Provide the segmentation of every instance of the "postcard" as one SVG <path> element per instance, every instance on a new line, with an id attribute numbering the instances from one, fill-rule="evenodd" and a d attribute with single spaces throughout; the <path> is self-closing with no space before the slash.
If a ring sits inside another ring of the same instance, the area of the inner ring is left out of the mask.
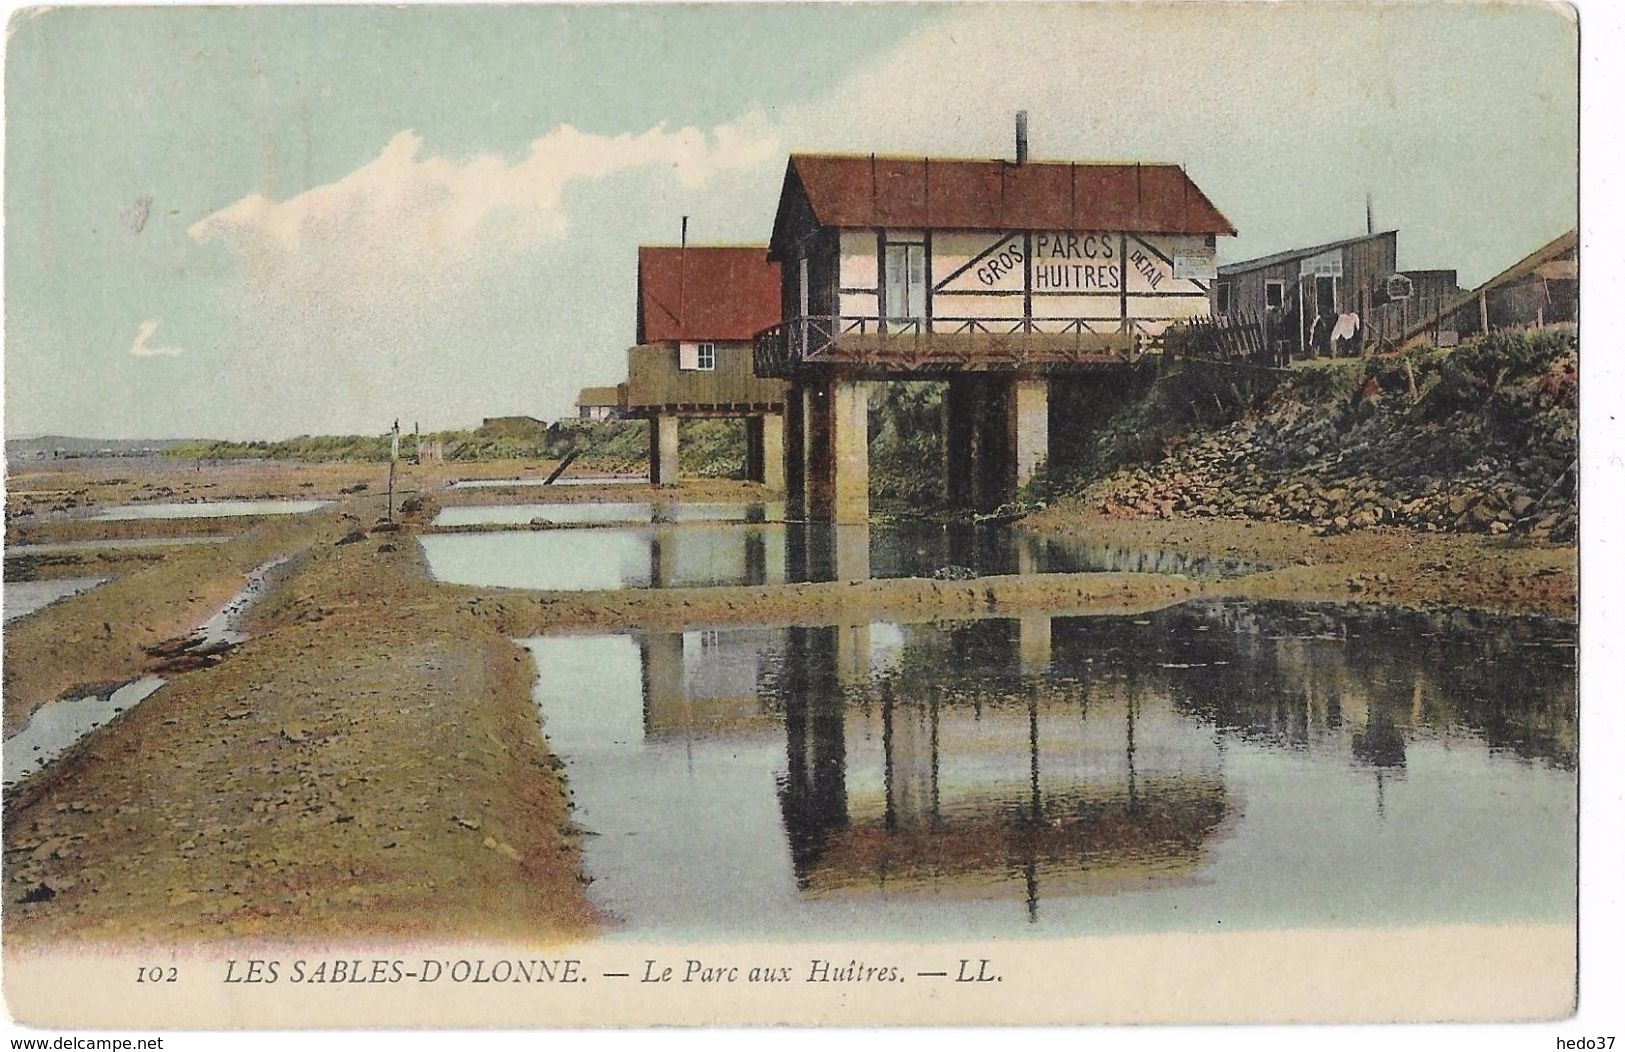
<path id="1" fill-rule="evenodd" d="M 1570 8 L 1533 3 L 1210 3 L 40 7 L 10 17 L 5 98 L 4 998 L 18 1033 L 329 1028 L 1520 1022 L 1568 1019 L 1578 998 L 1579 19 Z"/>

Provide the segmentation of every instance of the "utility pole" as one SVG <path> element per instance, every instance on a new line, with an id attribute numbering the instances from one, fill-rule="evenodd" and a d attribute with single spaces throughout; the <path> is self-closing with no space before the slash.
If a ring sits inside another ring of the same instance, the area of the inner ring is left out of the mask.
<path id="1" fill-rule="evenodd" d="M 390 522 L 394 522 L 396 468 L 399 452 L 400 424 L 397 417 L 392 426 L 389 469 L 387 517 Z"/>

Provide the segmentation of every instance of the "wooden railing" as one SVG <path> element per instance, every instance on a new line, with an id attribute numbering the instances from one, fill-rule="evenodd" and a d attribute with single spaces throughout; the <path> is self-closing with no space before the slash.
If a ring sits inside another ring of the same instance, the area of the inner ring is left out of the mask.
<path id="1" fill-rule="evenodd" d="M 790 320 L 757 333 L 754 342 L 754 365 L 759 376 L 788 376 L 810 366 L 847 365 L 878 372 L 965 371 L 1019 368 L 1043 370 L 1104 367 L 1132 363 L 1148 350 L 1160 347 L 1160 338 L 1149 334 L 1141 321 L 1115 319 L 935 318 L 928 324 L 917 318 L 888 318 L 853 316 L 809 316 Z"/>

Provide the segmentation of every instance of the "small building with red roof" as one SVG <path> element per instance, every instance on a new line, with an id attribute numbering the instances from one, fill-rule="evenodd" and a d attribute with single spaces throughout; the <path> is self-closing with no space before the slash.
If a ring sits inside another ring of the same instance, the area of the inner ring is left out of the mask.
<path id="1" fill-rule="evenodd" d="M 780 266 L 768 258 L 767 246 L 640 246 L 638 253 L 637 308 L 637 345 L 628 350 L 628 375 L 622 409 L 627 416 L 651 420 L 651 481 L 660 486 L 676 483 L 677 420 L 699 416 L 742 417 L 747 421 L 747 475 L 777 489 L 782 467 L 782 419 L 785 384 L 781 379 L 757 376 L 753 368 L 752 343 L 755 333 L 778 322 L 781 287 Z"/>

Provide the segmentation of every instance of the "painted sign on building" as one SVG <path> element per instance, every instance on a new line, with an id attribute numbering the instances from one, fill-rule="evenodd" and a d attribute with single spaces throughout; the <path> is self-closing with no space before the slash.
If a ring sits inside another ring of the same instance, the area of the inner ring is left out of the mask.
<path id="1" fill-rule="evenodd" d="M 1122 287 L 1120 235 L 1098 233 L 1015 233 L 992 236 L 973 234 L 938 235 L 938 267 L 947 267 L 934 290 L 940 294 L 1008 292 L 1017 294 L 1025 290 L 1029 265 L 1034 294 L 1115 291 Z"/>
<path id="2" fill-rule="evenodd" d="M 838 283 L 843 317 L 878 320 L 882 301 L 887 324 L 918 324 L 926 331 L 1009 331 L 1027 325 L 1038 331 L 1069 332 L 1081 322 L 1088 326 L 1133 324 L 1138 331 L 1154 332 L 1159 322 L 1207 311 L 1207 289 L 1195 280 L 1175 272 L 1175 254 L 1185 250 L 1193 259 L 1188 269 L 1202 270 L 1201 258 L 1213 259 L 1205 238 L 1102 231 L 934 231 L 888 230 L 882 232 L 841 232 Z M 916 269 L 922 282 L 916 295 Z"/>
<path id="3" fill-rule="evenodd" d="M 1107 233 L 1035 233 L 1031 235 L 1033 257 L 1032 288 L 1034 293 L 1114 291 L 1122 287 L 1120 237 Z"/>
<path id="4" fill-rule="evenodd" d="M 1212 280 L 1217 278 L 1217 247 L 1203 238 L 1180 237 L 1172 239 L 1172 272 L 1174 278 L 1185 280 Z"/>

